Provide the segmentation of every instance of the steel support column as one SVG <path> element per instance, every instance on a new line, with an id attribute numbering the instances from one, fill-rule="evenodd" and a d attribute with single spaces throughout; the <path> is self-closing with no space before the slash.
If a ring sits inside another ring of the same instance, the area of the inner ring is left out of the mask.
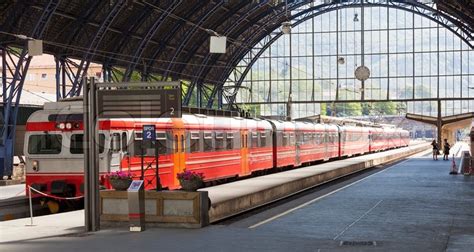
<path id="1" fill-rule="evenodd" d="M 4 107 L 3 108 L 3 115 L 4 123 L 1 130 L 0 155 L 0 180 L 5 175 L 11 178 L 12 174 L 14 150 L 14 145 L 16 130 L 16 123 L 20 102 L 21 93 L 26 76 L 32 57 L 27 55 L 27 49 L 25 45 L 18 54 L 15 50 L 11 50 L 4 44 L 1 49 L 2 51 L 2 64 L 3 68 L 2 75 L 2 86 Z M 36 24 L 31 35 L 32 38 L 39 39 L 41 38 L 52 16 L 59 4 L 60 0 L 50 0 Z M 8 69 L 8 72 L 4 71 Z"/>

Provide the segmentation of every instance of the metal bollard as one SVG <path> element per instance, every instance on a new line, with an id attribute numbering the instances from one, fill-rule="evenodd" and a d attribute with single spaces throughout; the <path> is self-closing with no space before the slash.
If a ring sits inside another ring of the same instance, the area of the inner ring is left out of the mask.
<path id="1" fill-rule="evenodd" d="M 26 226 L 34 226 L 33 223 L 33 214 L 32 197 L 32 191 L 30 186 L 28 184 L 27 188 L 28 186 L 29 194 L 29 202 L 30 218 L 30 224 L 26 224 Z"/>

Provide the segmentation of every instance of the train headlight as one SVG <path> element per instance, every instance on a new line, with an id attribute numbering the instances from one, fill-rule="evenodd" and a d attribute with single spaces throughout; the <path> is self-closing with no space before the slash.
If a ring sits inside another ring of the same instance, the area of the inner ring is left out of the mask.
<path id="1" fill-rule="evenodd" d="M 32 167 L 33 171 L 34 171 L 38 172 L 39 170 L 39 161 L 37 160 L 33 160 L 32 163 Z"/>
<path id="2" fill-rule="evenodd" d="M 66 123 L 65 126 L 65 128 L 69 130 L 72 129 L 72 124 L 70 123 Z"/>
<path id="3" fill-rule="evenodd" d="M 64 123 L 58 123 L 56 127 L 59 129 L 64 130 L 65 128 L 66 127 Z"/>

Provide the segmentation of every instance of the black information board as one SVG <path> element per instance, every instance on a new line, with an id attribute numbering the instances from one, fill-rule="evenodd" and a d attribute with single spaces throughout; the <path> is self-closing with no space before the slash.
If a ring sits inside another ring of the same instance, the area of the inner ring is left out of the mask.
<path id="1" fill-rule="evenodd" d="M 165 82 L 153 83 L 145 82 L 143 83 L 120 83 L 120 85 L 106 84 L 97 84 L 98 90 L 98 114 L 99 118 L 153 118 L 162 117 L 177 118 L 182 116 L 181 105 L 181 90 L 179 82 Z"/>

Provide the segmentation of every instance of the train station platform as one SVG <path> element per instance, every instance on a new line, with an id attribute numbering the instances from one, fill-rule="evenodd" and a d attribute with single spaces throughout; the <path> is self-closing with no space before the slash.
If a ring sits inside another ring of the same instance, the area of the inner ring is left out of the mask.
<path id="1" fill-rule="evenodd" d="M 299 206 L 273 216 L 265 216 L 264 212 L 249 217 L 248 226 L 234 225 L 214 225 L 201 229 L 190 230 L 186 229 L 151 228 L 141 233 L 130 233 L 125 229 L 110 229 L 88 234 L 80 233 L 83 229 L 83 211 L 78 211 L 35 218 L 33 227 L 24 226 L 29 223 L 29 218 L 0 222 L 0 246 L 7 251 L 98 250 L 130 251 L 139 248 L 143 251 L 159 250 L 168 251 L 200 250 L 211 251 L 288 251 L 359 251 L 363 250 L 392 251 L 470 251 L 474 245 L 474 202 L 472 198 L 474 186 L 474 178 L 461 175 L 449 175 L 451 161 L 433 161 L 430 154 L 415 156 L 338 190 L 312 199 Z"/>
<path id="2" fill-rule="evenodd" d="M 211 223 L 233 216 L 240 212 L 244 212 L 263 205 L 289 196 L 308 189 L 351 174 L 376 166 L 385 164 L 402 159 L 430 148 L 429 144 L 425 142 L 413 142 L 407 147 L 369 154 L 327 162 L 316 165 L 308 166 L 268 175 L 256 177 L 212 187 L 200 189 L 200 191 L 207 191 L 211 202 L 211 207 L 209 211 L 209 218 Z"/>

